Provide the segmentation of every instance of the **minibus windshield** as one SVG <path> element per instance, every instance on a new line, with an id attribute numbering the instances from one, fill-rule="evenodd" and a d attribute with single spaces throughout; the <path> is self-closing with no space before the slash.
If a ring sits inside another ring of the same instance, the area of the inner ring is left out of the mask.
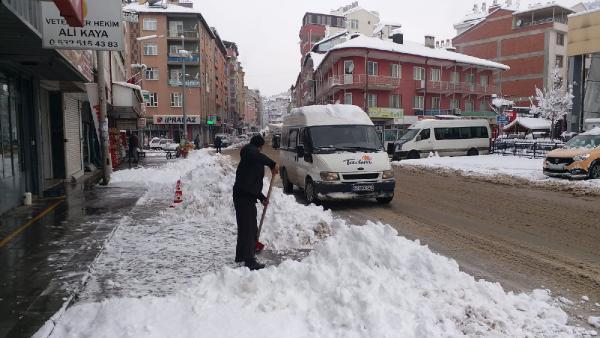
<path id="1" fill-rule="evenodd" d="M 414 139 L 414 137 L 418 134 L 420 130 L 418 129 L 410 129 L 402 136 L 401 136 L 399 140 L 402 141 L 408 141 Z"/>
<path id="2" fill-rule="evenodd" d="M 362 125 L 342 125 L 340 126 L 318 126 L 310 128 L 310 133 L 313 146 L 316 151 L 366 151 L 379 151 L 383 149 L 380 139 L 379 139 L 374 126 Z"/>

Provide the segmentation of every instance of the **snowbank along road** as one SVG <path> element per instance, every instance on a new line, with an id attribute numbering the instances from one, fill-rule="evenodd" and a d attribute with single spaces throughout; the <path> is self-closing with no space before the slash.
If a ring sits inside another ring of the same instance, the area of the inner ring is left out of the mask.
<path id="1" fill-rule="evenodd" d="M 479 278 L 499 282 L 508 289 L 520 291 L 543 287 L 576 302 L 575 306 L 566 309 L 574 318 L 600 314 L 594 302 L 579 302 L 581 296 L 600 299 L 600 197 L 596 193 L 600 182 L 574 182 L 577 188 L 570 189 L 567 182 L 558 182 L 554 179 L 541 183 L 544 178 L 539 160 L 539 173 L 534 173 L 531 160 L 524 159 L 523 164 L 508 164 L 513 170 L 498 170 L 481 175 L 454 170 L 447 164 L 444 169 L 417 164 L 395 166 L 397 184 L 394 201 L 387 207 L 364 201 L 330 203 L 325 206 L 355 224 L 370 220 L 380 221 L 393 226 L 401 235 L 414 239 L 419 239 L 437 252 L 457 260 L 463 270 Z M 436 158 L 423 160 L 438 166 L 440 162 L 461 162 L 459 158 Z M 277 160 L 278 151 L 266 147 L 267 154 Z M 477 159 L 464 157 L 465 161 L 482 162 Z M 298 200 L 302 201 L 301 193 L 296 192 Z M 236 160 L 236 153 L 231 151 L 231 156 Z"/>
<path id="2" fill-rule="evenodd" d="M 148 192 L 131 212 L 124 216 L 92 268 L 87 283 L 75 304 L 59 312 L 40 329 L 35 337 L 288 337 L 396 337 L 497 336 L 517 337 L 532 336 L 576 336 L 597 334 L 591 327 L 572 322 L 550 291 L 544 289 L 528 290 L 524 293 L 507 292 L 500 284 L 481 280 L 461 271 L 456 261 L 433 252 L 421 243 L 402 236 L 391 226 L 378 222 L 358 221 L 358 215 L 342 210 L 335 212 L 313 205 L 307 206 L 297 203 L 295 196 L 284 195 L 280 188 L 274 189 L 263 238 L 268 248 L 292 256 L 295 251 L 310 250 L 301 260 L 289 259 L 254 273 L 232 262 L 235 243 L 235 223 L 231 202 L 234 168 L 231 158 L 203 150 L 192 153 L 188 160 L 175 160 L 160 168 L 130 170 L 116 173 L 112 184 L 148 187 Z M 163 204 L 172 199 L 174 184 L 180 177 L 183 181 L 184 201 L 179 207 L 171 209 Z M 586 320 L 594 326 L 598 316 L 589 316 Z M 596 295 L 590 295 L 587 302 L 597 301 Z M 401 228 L 404 222 L 396 222 L 396 227 Z"/>

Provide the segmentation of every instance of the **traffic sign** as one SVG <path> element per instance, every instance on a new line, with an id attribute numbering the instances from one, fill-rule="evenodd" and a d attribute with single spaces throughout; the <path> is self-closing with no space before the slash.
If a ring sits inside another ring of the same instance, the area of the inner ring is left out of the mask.
<path id="1" fill-rule="evenodd" d="M 507 125 L 509 122 L 509 117 L 505 115 L 500 115 L 496 117 L 497 124 L 500 125 Z"/>

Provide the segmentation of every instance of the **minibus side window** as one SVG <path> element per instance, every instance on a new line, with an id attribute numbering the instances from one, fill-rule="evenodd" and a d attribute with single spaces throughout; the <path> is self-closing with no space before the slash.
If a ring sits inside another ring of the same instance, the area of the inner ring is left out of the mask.
<path id="1" fill-rule="evenodd" d="M 289 144 L 288 149 L 292 151 L 292 152 L 296 152 L 297 142 L 298 134 L 298 130 L 296 129 L 292 130 L 290 130 L 289 135 Z"/>
<path id="2" fill-rule="evenodd" d="M 419 135 L 421 136 L 421 140 L 426 140 L 430 138 L 430 129 L 423 129 L 420 133 Z"/>

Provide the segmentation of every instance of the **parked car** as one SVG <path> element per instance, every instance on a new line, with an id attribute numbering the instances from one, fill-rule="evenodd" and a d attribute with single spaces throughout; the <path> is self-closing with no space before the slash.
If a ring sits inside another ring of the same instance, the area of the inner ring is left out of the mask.
<path id="1" fill-rule="evenodd" d="M 483 119 L 465 119 L 463 120 L 423 120 L 413 124 L 403 136 L 399 140 L 395 142 L 394 160 L 407 159 L 417 159 L 426 156 L 431 152 L 435 152 L 442 156 L 474 156 L 482 154 L 490 154 L 491 136 L 490 127 L 488 121 Z"/>
<path id="2" fill-rule="evenodd" d="M 335 105 L 311 106 L 294 109 L 291 114 L 285 117 L 283 124 L 280 149 L 281 175 L 284 192 L 292 193 L 294 184 L 304 190 L 306 199 L 309 203 L 321 200 L 342 199 L 357 199 L 374 198 L 380 203 L 390 203 L 394 196 L 395 183 L 394 172 L 391 166 L 388 155 L 384 150 L 381 142 L 377 136 L 374 124 L 365 112 L 357 106 L 336 104 Z"/>
<path id="3" fill-rule="evenodd" d="M 230 135 L 222 133 L 220 133 L 215 135 L 215 141 L 218 136 L 220 138 L 222 143 L 221 144 L 223 148 L 230 146 L 232 144 L 231 137 Z"/>
<path id="4" fill-rule="evenodd" d="M 171 141 L 173 140 L 168 140 L 172 142 L 169 142 L 162 146 L 162 150 L 167 151 L 176 151 L 176 150 L 180 145 L 177 143 Z"/>
<path id="5" fill-rule="evenodd" d="M 548 153 L 544 162 L 544 166 L 543 171 L 545 175 L 552 177 L 560 177 L 578 179 L 600 179 L 600 126 L 587 132 L 577 135 L 567 142 L 563 148 L 554 150 Z"/>
<path id="6" fill-rule="evenodd" d="M 159 143 L 158 149 L 165 150 L 167 149 L 165 149 L 168 145 L 173 144 L 173 139 L 161 139 Z"/>
<path id="7" fill-rule="evenodd" d="M 152 149 L 160 149 L 160 144 L 161 138 L 155 137 L 151 139 L 149 143 L 149 148 Z"/>
<path id="8" fill-rule="evenodd" d="M 238 135 L 236 138 L 236 143 L 247 143 L 249 141 L 249 137 L 247 135 L 243 134 L 244 135 Z"/>

